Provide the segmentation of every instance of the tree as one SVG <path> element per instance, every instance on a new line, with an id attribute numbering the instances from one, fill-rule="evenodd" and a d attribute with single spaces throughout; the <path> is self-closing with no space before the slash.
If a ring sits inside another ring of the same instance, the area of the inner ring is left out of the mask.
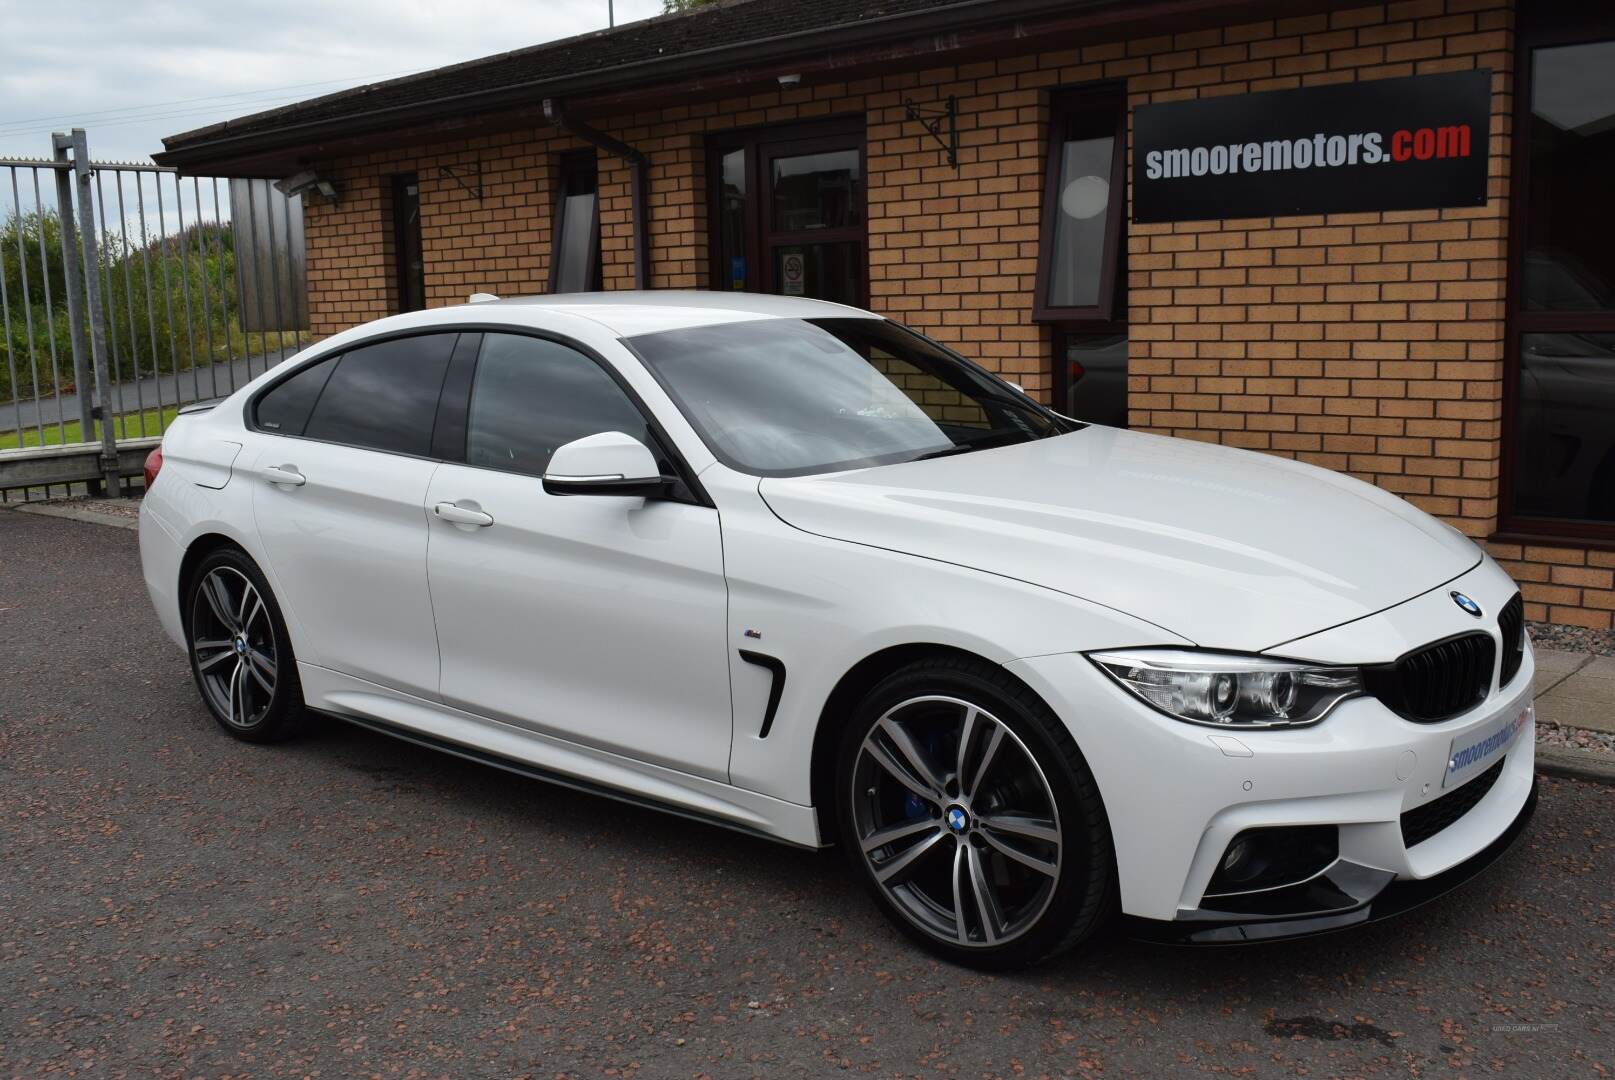
<path id="1" fill-rule="evenodd" d="M 663 8 L 664 14 L 677 14 L 689 12 L 715 4 L 718 0 L 663 0 Z"/>

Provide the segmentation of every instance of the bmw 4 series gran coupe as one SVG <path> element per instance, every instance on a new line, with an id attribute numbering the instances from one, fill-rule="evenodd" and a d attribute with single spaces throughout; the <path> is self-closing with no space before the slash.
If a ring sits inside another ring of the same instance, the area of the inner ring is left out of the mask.
<path id="1" fill-rule="evenodd" d="M 1336 473 L 1257 453 L 1074 422 L 919 334 L 869 312 L 798 298 L 667 292 L 493 300 L 383 319 L 327 338 L 219 402 L 186 409 L 153 457 L 139 530 L 145 578 L 165 631 L 187 651 L 203 701 L 227 732 L 254 743 L 281 739 L 310 711 L 582 789 L 649 804 L 807 848 L 839 844 L 876 902 L 905 933 L 951 960 L 993 968 L 1027 964 L 1080 942 L 1119 917 L 1132 933 L 1185 942 L 1241 942 L 1333 930 L 1404 909 L 1470 877 L 1510 845 L 1534 809 L 1532 659 L 1516 584 L 1467 538 L 1388 493 Z"/>

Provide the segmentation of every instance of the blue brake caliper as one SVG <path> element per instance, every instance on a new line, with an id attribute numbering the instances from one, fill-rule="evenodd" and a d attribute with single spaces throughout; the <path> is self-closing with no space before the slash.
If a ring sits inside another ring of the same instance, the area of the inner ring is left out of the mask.
<path id="1" fill-rule="evenodd" d="M 908 792 L 905 798 L 904 809 L 906 817 L 911 820 L 926 816 L 929 812 L 930 803 L 913 792 Z M 938 759 L 942 749 L 940 736 L 933 732 L 917 741 L 924 753 L 934 762 Z"/>

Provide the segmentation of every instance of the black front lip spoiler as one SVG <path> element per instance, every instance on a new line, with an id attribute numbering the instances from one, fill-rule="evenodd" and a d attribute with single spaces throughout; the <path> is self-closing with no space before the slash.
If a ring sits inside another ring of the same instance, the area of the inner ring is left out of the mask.
<path id="1" fill-rule="evenodd" d="M 1223 946 L 1273 942 L 1332 933 L 1403 914 L 1456 889 L 1488 869 L 1510 849 L 1528 825 L 1537 805 L 1537 782 L 1534 776 L 1531 791 L 1520 811 L 1507 828 L 1485 848 L 1468 859 L 1429 879 L 1392 881 L 1371 900 L 1351 910 L 1290 919 L 1232 920 L 1218 922 L 1157 920 L 1125 915 L 1124 928 L 1134 939 L 1163 944 L 1187 946 Z"/>

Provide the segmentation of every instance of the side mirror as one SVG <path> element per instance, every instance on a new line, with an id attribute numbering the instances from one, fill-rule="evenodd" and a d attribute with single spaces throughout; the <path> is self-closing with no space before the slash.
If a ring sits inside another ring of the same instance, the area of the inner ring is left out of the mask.
<path id="1" fill-rule="evenodd" d="M 609 431 L 585 437 L 563 445 L 553 453 L 543 478 L 544 491 L 553 495 L 601 495 L 649 497 L 666 493 L 673 480 L 662 476 L 651 451 L 635 438 L 621 432 Z"/>

